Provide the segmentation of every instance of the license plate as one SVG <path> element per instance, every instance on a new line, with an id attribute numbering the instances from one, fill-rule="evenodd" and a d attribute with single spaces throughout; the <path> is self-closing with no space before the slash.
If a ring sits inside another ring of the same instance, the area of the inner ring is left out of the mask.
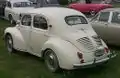
<path id="1" fill-rule="evenodd" d="M 97 50 L 95 53 L 96 58 L 97 57 L 101 57 L 100 56 L 104 55 L 104 51 L 102 50 Z"/>

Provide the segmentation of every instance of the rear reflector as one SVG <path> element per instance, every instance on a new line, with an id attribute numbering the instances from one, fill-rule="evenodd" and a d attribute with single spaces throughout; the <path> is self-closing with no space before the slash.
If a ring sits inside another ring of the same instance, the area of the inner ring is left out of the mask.
<path id="1" fill-rule="evenodd" d="M 79 62 L 81 63 L 85 63 L 83 59 Z"/>
<path id="2" fill-rule="evenodd" d="M 108 53 L 109 51 L 109 49 L 108 48 L 104 48 L 105 52 Z"/>

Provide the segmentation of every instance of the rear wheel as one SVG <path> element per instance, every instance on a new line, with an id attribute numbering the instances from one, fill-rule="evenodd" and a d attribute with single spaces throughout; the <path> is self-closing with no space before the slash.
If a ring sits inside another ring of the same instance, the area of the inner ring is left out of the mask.
<path id="1" fill-rule="evenodd" d="M 57 57 L 55 53 L 50 49 L 46 51 L 45 52 L 44 58 L 45 62 L 45 63 L 48 68 L 51 72 L 57 72 L 59 69 L 59 65 Z"/>

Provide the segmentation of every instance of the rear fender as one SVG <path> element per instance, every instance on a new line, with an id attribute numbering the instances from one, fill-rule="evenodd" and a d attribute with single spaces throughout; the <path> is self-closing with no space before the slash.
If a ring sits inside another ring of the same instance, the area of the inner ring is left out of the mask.
<path id="1" fill-rule="evenodd" d="M 79 52 L 79 50 L 73 45 L 69 42 L 61 39 L 59 38 L 50 38 L 44 45 L 42 49 L 43 51 L 44 52 L 46 49 L 52 49 L 55 53 L 56 54 L 59 61 L 59 65 L 61 68 L 68 69 L 73 69 L 73 64 L 76 63 L 74 64 L 79 64 L 79 60 L 77 56 L 77 52 Z M 43 56 L 44 53 L 42 53 L 42 54 Z"/>

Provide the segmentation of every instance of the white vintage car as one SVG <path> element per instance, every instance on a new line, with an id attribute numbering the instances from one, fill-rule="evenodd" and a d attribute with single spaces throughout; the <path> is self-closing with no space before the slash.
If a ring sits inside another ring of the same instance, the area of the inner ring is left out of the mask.
<path id="1" fill-rule="evenodd" d="M 19 20 L 21 12 L 22 13 L 24 13 L 29 10 L 33 10 L 34 8 L 33 3 L 28 0 L 8 0 L 6 1 L 5 14 L 5 18 L 8 20 L 12 23 L 17 22 L 15 21 Z"/>
<path id="2" fill-rule="evenodd" d="M 101 38 L 99 38 L 89 23 L 85 16 L 81 13 L 77 11 L 71 9 L 58 7 L 47 7 L 45 8 L 41 8 L 32 10 L 27 13 L 22 14 L 22 16 L 21 21 L 17 22 L 17 23 L 16 27 L 9 27 L 5 29 L 5 33 L 4 33 L 6 45 L 8 50 L 10 53 L 16 51 L 14 50 L 18 50 L 30 53 L 39 57 L 43 57 L 45 59 L 45 63 L 49 69 L 53 72 L 57 71 L 59 68 L 71 70 L 72 69 L 83 68 L 81 67 L 95 66 L 93 65 L 104 63 L 110 59 L 111 54 L 108 48 Z"/>

